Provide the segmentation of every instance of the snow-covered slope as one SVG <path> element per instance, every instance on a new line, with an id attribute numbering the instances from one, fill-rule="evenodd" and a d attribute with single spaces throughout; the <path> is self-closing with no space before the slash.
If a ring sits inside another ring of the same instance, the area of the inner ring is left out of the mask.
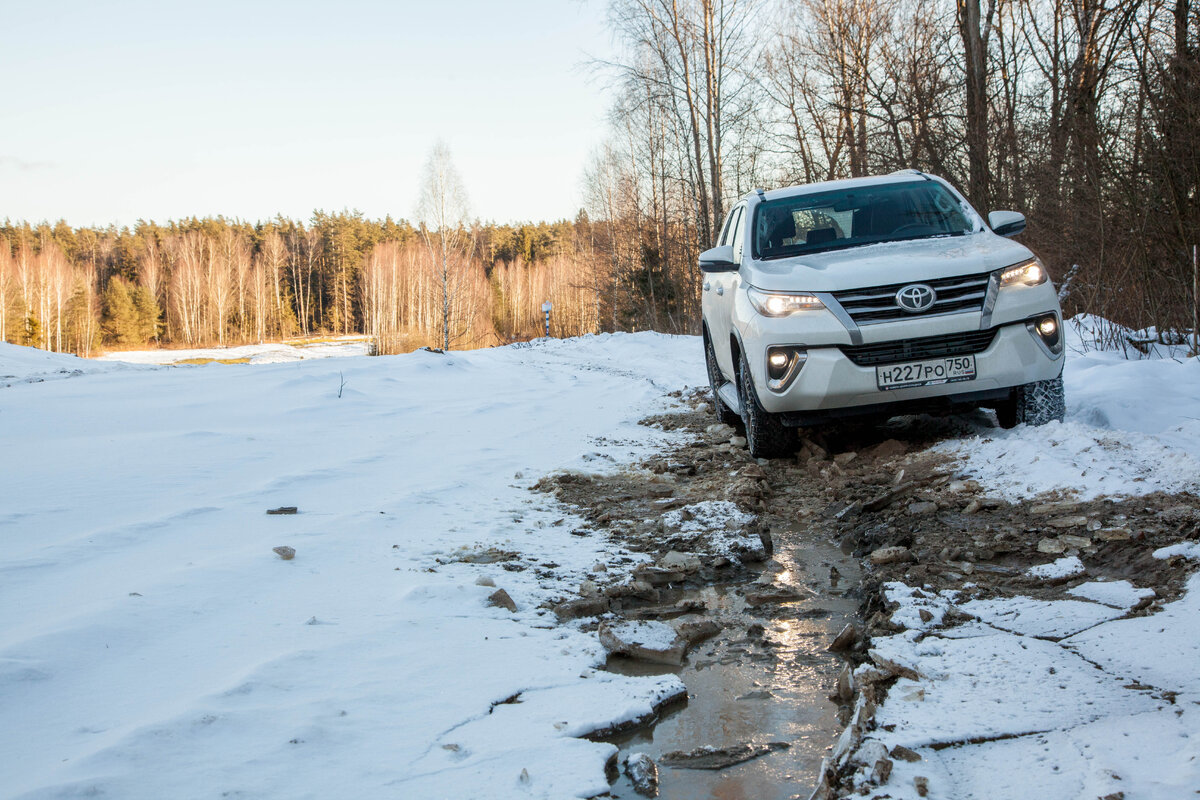
<path id="1" fill-rule="evenodd" d="M 7 463 L 0 497 L 0 793 L 7 797 L 375 797 L 573 797 L 605 791 L 604 762 L 616 748 L 569 737 L 647 711 L 675 679 L 628 679 L 593 670 L 605 657 L 595 637 L 557 626 L 537 604 L 583 578 L 610 544 L 571 535 L 572 523 L 526 487 L 556 468 L 609 469 L 651 449 L 666 435 L 635 423 L 666 405 L 665 391 L 704 381 L 698 339 L 645 334 L 592 337 L 472 352 L 308 361 L 252 367 L 118 368 L 6 346 L 0 353 L 0 374 L 30 376 L 79 363 L 95 372 L 70 380 L 0 385 L 0 435 Z M 518 606 L 515 614 L 486 602 L 495 589 L 475 582 L 489 576 Z M 488 725 L 494 705 L 519 694 L 524 702 L 503 706 L 504 726 Z M 295 505 L 298 516 L 268 516 L 266 509 Z M 280 560 L 272 547 L 295 547 L 294 560 Z"/>

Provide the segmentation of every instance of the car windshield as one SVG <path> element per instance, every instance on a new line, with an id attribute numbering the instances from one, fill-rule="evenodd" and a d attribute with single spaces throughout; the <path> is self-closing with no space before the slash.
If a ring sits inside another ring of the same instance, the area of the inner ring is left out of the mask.
<path id="1" fill-rule="evenodd" d="M 802 195 L 764 202 L 757 206 L 753 231 L 754 257 L 769 259 L 876 243 L 972 233 L 973 226 L 964 208 L 953 194 L 935 180 L 907 182 L 857 187 Z"/>

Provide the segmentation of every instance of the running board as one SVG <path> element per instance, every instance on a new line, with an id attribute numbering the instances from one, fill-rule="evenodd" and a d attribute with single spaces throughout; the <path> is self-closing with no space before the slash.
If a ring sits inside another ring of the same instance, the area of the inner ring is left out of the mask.
<path id="1" fill-rule="evenodd" d="M 718 388 L 717 393 L 720 399 L 734 414 L 741 415 L 741 410 L 738 395 L 733 383 L 727 381 Z"/>

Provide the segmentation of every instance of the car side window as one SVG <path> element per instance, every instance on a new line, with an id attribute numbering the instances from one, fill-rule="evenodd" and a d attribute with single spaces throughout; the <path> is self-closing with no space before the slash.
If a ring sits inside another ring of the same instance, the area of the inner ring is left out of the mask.
<path id="1" fill-rule="evenodd" d="M 736 207 L 727 217 L 726 222 L 722 230 L 716 245 L 714 246 L 722 246 L 730 244 L 735 226 L 734 221 L 738 214 L 738 210 Z"/>
<path id="2" fill-rule="evenodd" d="M 734 260 L 740 262 L 742 257 L 744 240 L 744 227 L 742 224 L 742 219 L 744 214 L 745 206 L 741 205 L 735 209 L 732 227 L 732 238 L 731 243 L 733 247 Z"/>

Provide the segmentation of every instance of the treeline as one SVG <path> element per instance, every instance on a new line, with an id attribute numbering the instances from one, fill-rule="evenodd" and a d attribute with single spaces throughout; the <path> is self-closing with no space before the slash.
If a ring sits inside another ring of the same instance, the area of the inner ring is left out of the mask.
<path id="1" fill-rule="evenodd" d="M 0 340 L 88 356 L 99 347 L 190 346 L 229 345 L 311 335 L 365 333 L 375 336 L 381 353 L 442 344 L 442 293 L 434 254 L 422 229 L 403 221 L 365 219 L 359 212 L 317 213 L 307 223 L 282 218 L 259 224 L 216 218 L 102 229 L 26 223 L 0 225 Z M 519 225 L 474 225 L 459 232 L 468 245 L 453 252 L 452 347 L 486 346 L 542 335 L 541 303 L 553 302 L 552 333 L 565 336 L 621 327 L 627 315 L 618 310 L 622 294 L 587 266 L 596 259 L 596 237 L 585 213 L 573 221 Z"/>
<path id="2" fill-rule="evenodd" d="M 1193 246 L 1200 241 L 1200 13 L 1190 0 L 610 0 L 608 21 L 623 47 L 619 59 L 604 66 L 620 87 L 608 146 L 593 160 L 586 183 L 592 219 L 610 233 L 613 247 L 605 252 L 614 270 L 644 283 L 655 302 L 646 312 L 654 326 L 695 331 L 698 309 L 696 253 L 711 242 L 733 200 L 751 189 L 917 168 L 950 178 L 981 212 L 1011 208 L 1026 213 L 1030 224 L 1023 239 L 1046 260 L 1056 281 L 1069 279 L 1066 312 L 1088 311 L 1136 327 L 1184 328 L 1192 326 Z"/>
<path id="3" fill-rule="evenodd" d="M 644 329 L 696 333 L 700 317 L 698 253 L 712 242 L 734 200 L 752 189 L 917 168 L 945 176 L 962 188 L 980 212 L 1014 208 L 1029 217 L 1025 240 L 1045 259 L 1064 291 L 1066 313 L 1090 312 L 1134 328 L 1185 329 L 1193 325 L 1193 248 L 1200 240 L 1200 12 L 1190 0 L 609 0 L 609 23 L 622 50 L 604 69 L 617 90 L 609 138 L 585 169 L 584 207 L 573 221 L 510 226 L 473 223 L 447 152 L 439 146 L 427 165 L 417 223 L 319 212 L 307 223 L 282 218 L 256 224 L 218 218 L 104 229 L 6 223 L 0 227 L 0 339 L 86 354 L 98 346 L 229 344 L 320 333 L 369 332 L 383 353 L 424 345 L 481 346 L 540 335 L 542 301 L 553 302 L 552 334 Z"/>

